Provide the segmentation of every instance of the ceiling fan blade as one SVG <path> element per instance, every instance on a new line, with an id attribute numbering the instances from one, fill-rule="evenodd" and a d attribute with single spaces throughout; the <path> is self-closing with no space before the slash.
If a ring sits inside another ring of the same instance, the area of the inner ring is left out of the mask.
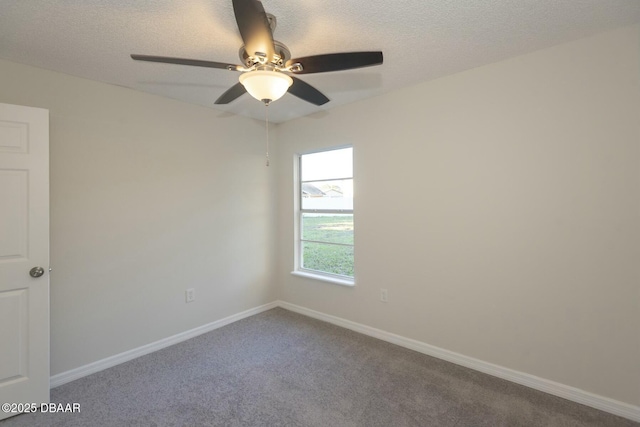
<path id="1" fill-rule="evenodd" d="M 160 56 L 142 55 L 132 54 L 131 58 L 135 60 L 154 62 L 166 63 L 182 65 L 197 66 L 201 67 L 234 70 L 239 71 L 242 67 L 240 65 L 210 61 L 190 59 L 167 57 Z"/>
<path id="2" fill-rule="evenodd" d="M 293 84 L 289 87 L 288 92 L 297 97 L 303 100 L 319 106 L 329 102 L 329 99 L 323 94 L 315 88 L 307 83 L 293 76 L 291 76 L 293 80 Z"/>
<path id="3" fill-rule="evenodd" d="M 291 59 L 286 62 L 287 67 L 298 63 L 303 66 L 301 71 L 292 71 L 298 74 L 302 74 L 326 72 L 346 70 L 370 66 L 379 65 L 383 63 L 383 55 L 381 51 L 372 51 L 370 52 L 354 52 L 338 53 L 319 55 Z"/>
<path id="4" fill-rule="evenodd" d="M 265 57 L 268 63 L 274 59 L 275 50 L 271 28 L 263 6 L 261 2 L 257 0 L 233 0 L 233 6 L 237 24 L 239 30 L 245 46 L 244 47 L 249 56 Z"/>
<path id="5" fill-rule="evenodd" d="M 233 101 L 245 93 L 246 93 L 246 89 L 242 84 L 238 82 L 222 94 L 215 102 L 215 104 L 227 104 Z"/>

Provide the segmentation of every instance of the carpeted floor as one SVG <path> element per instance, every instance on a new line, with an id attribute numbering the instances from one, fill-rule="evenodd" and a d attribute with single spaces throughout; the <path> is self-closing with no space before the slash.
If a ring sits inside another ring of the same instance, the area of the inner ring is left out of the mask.
<path id="1" fill-rule="evenodd" d="M 50 397 L 54 403 L 81 403 L 81 413 L 47 413 L 25 414 L 0 422 L 0 427 L 27 426 L 345 426 L 387 427 L 418 426 L 458 427 L 471 426 L 636 426 L 640 424 L 530 389 L 344 329 L 278 308 L 240 321 L 187 341 L 53 389 Z"/>

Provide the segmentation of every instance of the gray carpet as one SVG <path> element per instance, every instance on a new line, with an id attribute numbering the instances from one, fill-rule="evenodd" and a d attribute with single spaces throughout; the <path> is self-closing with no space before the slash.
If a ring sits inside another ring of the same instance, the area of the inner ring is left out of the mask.
<path id="1" fill-rule="evenodd" d="M 25 414 L 0 422 L 0 427 L 27 426 L 364 426 L 456 426 L 636 426 L 640 424 L 502 380 L 291 312 L 278 308 L 243 320 L 187 341 L 53 389 L 51 395 L 52 403 L 81 403 L 81 413 Z"/>

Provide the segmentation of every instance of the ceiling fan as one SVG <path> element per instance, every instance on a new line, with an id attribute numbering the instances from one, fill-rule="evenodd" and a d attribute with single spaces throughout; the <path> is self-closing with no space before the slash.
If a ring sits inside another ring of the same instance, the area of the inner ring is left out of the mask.
<path id="1" fill-rule="evenodd" d="M 242 73 L 237 83 L 226 91 L 216 100 L 214 104 L 228 104 L 247 92 L 267 105 L 288 92 L 303 100 L 319 106 L 326 103 L 330 100 L 317 89 L 294 76 L 296 74 L 306 74 L 346 70 L 383 64 L 383 55 L 381 51 L 335 53 L 296 58 L 292 59 L 289 49 L 282 43 L 273 39 L 273 32 L 276 27 L 276 17 L 266 13 L 260 0 L 232 0 L 237 25 L 244 44 L 240 49 L 239 55 L 243 65 L 192 59 L 132 54 L 131 57 L 136 60 L 223 69 Z"/>

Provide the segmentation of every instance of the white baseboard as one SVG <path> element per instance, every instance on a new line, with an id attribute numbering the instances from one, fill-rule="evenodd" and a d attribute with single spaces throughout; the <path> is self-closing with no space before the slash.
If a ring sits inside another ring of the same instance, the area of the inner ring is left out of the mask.
<path id="1" fill-rule="evenodd" d="M 444 360 L 522 385 L 613 414 L 635 421 L 640 422 L 640 406 L 636 406 L 591 393 L 580 389 L 486 362 L 411 339 L 361 324 L 282 301 L 276 301 L 279 307 L 342 327 L 388 342 L 431 356 Z"/>
<path id="2" fill-rule="evenodd" d="M 227 317 L 199 327 L 177 334 L 143 346 L 118 354 L 106 358 L 50 377 L 50 387 L 54 388 L 69 382 L 114 366 L 178 343 L 211 331 L 237 321 L 271 309 L 278 306 L 277 301 L 250 309 Z"/>
<path id="3" fill-rule="evenodd" d="M 640 422 L 640 407 L 608 398 L 566 385 L 493 364 L 375 328 L 282 301 L 277 301 L 250 309 L 202 326 L 175 335 L 83 366 L 52 376 L 49 383 L 52 388 L 117 365 L 219 328 L 237 321 L 274 308 L 279 307 L 342 327 L 431 356 L 479 371 L 500 378 L 560 397 L 635 421 Z"/>

